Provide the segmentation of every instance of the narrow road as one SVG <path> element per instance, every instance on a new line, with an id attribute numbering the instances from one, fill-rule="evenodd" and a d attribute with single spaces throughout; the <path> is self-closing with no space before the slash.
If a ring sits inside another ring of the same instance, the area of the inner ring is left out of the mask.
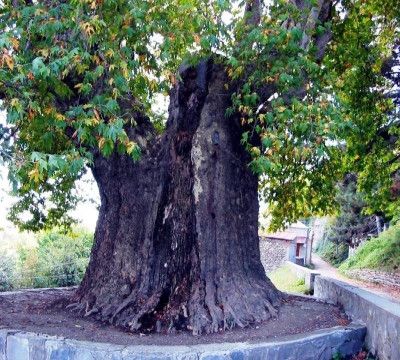
<path id="1" fill-rule="evenodd" d="M 332 265 L 325 261 L 317 254 L 313 252 L 312 257 L 312 262 L 314 266 L 314 270 L 318 272 L 323 276 L 333 278 L 364 289 L 377 294 L 388 298 L 395 301 L 400 302 L 400 291 L 396 288 L 384 285 L 366 282 L 349 278 L 339 272 L 337 268 L 333 267 Z"/>

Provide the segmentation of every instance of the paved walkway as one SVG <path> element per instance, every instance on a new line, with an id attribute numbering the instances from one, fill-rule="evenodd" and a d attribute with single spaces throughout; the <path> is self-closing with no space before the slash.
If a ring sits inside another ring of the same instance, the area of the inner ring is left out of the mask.
<path id="1" fill-rule="evenodd" d="M 392 287 L 379 284 L 371 283 L 366 282 L 349 278 L 340 273 L 337 268 L 333 267 L 332 265 L 325 261 L 317 254 L 313 253 L 312 256 L 312 262 L 314 266 L 314 270 L 319 272 L 321 275 L 333 278 L 364 289 L 398 302 L 400 302 L 400 291 L 397 289 Z"/>

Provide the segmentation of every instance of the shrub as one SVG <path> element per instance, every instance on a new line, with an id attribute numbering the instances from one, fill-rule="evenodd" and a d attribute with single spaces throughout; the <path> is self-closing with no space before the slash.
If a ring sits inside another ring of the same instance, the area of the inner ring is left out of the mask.
<path id="1" fill-rule="evenodd" d="M 338 266 L 346 260 L 348 256 L 348 252 L 349 248 L 346 243 L 340 243 L 338 244 L 331 241 L 328 238 L 321 241 L 318 245 L 316 251 L 322 258 L 330 263 L 335 266 Z"/>
<path id="2" fill-rule="evenodd" d="M 19 258 L 19 275 L 20 280 L 18 285 L 21 287 L 58 287 L 76 285 L 81 281 L 89 260 L 93 237 L 90 233 L 80 230 L 76 230 L 66 234 L 58 230 L 41 233 L 37 239 L 38 246 L 34 248 L 29 248 L 23 247 L 18 250 Z"/>
<path id="3" fill-rule="evenodd" d="M 5 254 L 0 256 L 0 291 L 8 291 L 13 289 L 14 287 L 15 265 L 15 261 L 13 257 Z"/>
<path id="4" fill-rule="evenodd" d="M 340 268 L 341 270 L 358 269 L 368 268 L 371 269 L 377 269 L 387 271 L 398 271 L 400 268 L 400 223 L 391 227 L 386 231 L 382 233 L 377 237 L 366 242 L 357 249 L 354 255 L 345 262 Z"/>

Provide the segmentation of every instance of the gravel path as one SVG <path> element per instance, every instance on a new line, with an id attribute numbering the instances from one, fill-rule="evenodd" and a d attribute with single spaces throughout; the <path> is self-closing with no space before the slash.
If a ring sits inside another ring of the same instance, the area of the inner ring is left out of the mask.
<path id="1" fill-rule="evenodd" d="M 256 326 L 197 337 L 185 332 L 177 332 L 173 334 L 134 334 L 125 332 L 113 326 L 96 321 L 90 318 L 84 318 L 65 309 L 65 304 L 69 302 L 74 289 L 59 289 L 25 290 L 0 294 L 0 329 L 4 328 L 57 335 L 72 339 L 102 342 L 109 342 L 122 345 L 183 345 L 193 345 L 205 343 L 244 342 L 257 342 L 284 336 L 302 333 L 339 326 L 345 326 L 349 324 L 349 320 L 339 307 L 309 298 L 289 295 L 280 308 L 277 317 Z"/>

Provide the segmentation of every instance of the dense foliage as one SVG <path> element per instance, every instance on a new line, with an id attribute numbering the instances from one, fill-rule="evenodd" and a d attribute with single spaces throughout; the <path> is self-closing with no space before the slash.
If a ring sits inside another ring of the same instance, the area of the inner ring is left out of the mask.
<path id="1" fill-rule="evenodd" d="M 130 141 L 124 128 L 128 124 L 135 125 L 135 111 L 149 111 L 153 93 L 165 91 L 174 80 L 175 70 L 192 46 L 203 36 L 201 43 L 206 43 L 210 32 L 218 30 L 209 15 L 206 29 L 203 17 L 206 12 L 213 16 L 215 11 L 220 11 L 217 5 L 209 9 L 202 1 L 170 1 L 166 7 L 164 1 L 80 1 L 62 2 L 56 1 L 18 2 L 5 1 L 0 10 L 0 45 L 1 49 L 0 96 L 3 100 L 3 108 L 7 109 L 7 123 L 18 132 L 14 146 L 14 161 L 11 166 L 16 182 L 18 195 L 22 198 L 11 213 L 11 219 L 23 228 L 39 229 L 44 226 L 53 226 L 59 222 L 68 224 L 72 221 L 65 213 L 76 205 L 76 198 L 73 191 L 75 180 L 81 175 L 85 165 L 90 165 L 94 149 L 99 148 L 106 157 L 115 150 L 130 155 L 136 160 L 140 155 L 139 145 Z M 29 222 L 20 219 L 24 209 L 33 213 Z"/>
<path id="2" fill-rule="evenodd" d="M 395 225 L 383 232 L 377 237 L 365 243 L 357 249 L 356 253 L 339 268 L 344 271 L 354 269 L 377 269 L 387 271 L 398 271 L 400 267 L 400 225 Z"/>
<path id="3" fill-rule="evenodd" d="M 11 219 L 21 227 L 35 230 L 60 223 L 71 224 L 67 213 L 77 202 L 73 186 L 98 150 L 106 157 L 116 151 L 138 160 L 143 149 L 142 145 L 131 140 L 128 129 L 137 125 L 138 118 L 144 114 L 150 117 L 158 130 L 162 130 L 163 124 L 151 104 L 177 82 L 177 68 L 183 63 L 194 63 L 202 57 L 211 57 L 225 65 L 233 86 L 232 106 L 226 113 L 239 115 L 243 126 L 243 143 L 252 155 L 251 168 L 261 176 L 262 193 L 270 205 L 273 228 L 300 217 L 327 211 L 334 205 L 334 187 L 341 170 L 340 144 L 346 137 L 350 151 L 346 160 L 352 167 L 359 157 L 364 143 L 374 139 L 379 128 L 387 123 L 392 102 L 384 95 L 390 85 L 381 72 L 382 62 L 389 56 L 398 32 L 399 10 L 393 0 L 341 1 L 336 3 L 333 19 L 325 23 L 313 18 L 314 10 L 322 3 L 316 0 L 305 1 L 301 10 L 291 1 L 277 0 L 264 7 L 259 18 L 251 18 L 251 13 L 243 17 L 243 8 L 253 1 L 139 0 L 9 1 L 0 2 L 0 97 L 7 112 L 7 133 L 12 133 L 13 160 L 11 166 L 16 192 L 21 199 L 11 212 Z M 363 158 L 364 175 L 370 169 L 376 156 L 385 151 L 385 159 L 390 159 L 397 150 L 380 148 L 369 157 Z M 381 189 L 386 189 L 393 182 L 388 169 L 379 178 Z M 334 37 L 326 50 L 325 43 L 331 33 Z M 27 211 L 33 215 L 27 222 L 23 214 Z M 361 182 L 367 189 L 370 180 Z"/>
<path id="4" fill-rule="evenodd" d="M 86 269 L 89 259 L 93 239 L 93 235 L 85 231 L 76 229 L 66 233 L 56 230 L 39 233 L 37 236 L 37 246 L 33 247 L 25 245 L 19 246 L 17 250 L 17 257 L 5 256 L 1 256 L 0 275 L 0 290 L 6 290 L 14 288 L 39 287 L 55 287 L 76 285 L 80 283 Z"/>
<path id="5" fill-rule="evenodd" d="M 354 130 L 346 135 L 347 154 L 345 162 L 348 171 L 358 172 L 358 189 L 362 192 L 368 206 L 367 212 L 380 214 L 397 221 L 400 213 L 399 170 L 399 104 L 400 98 L 399 89 L 400 81 L 398 64 L 400 60 L 399 45 L 399 28 L 400 8 L 390 1 L 382 1 L 381 8 L 381 20 L 388 26 L 382 33 L 381 46 L 373 46 L 368 38 L 357 36 L 358 45 L 364 49 L 359 52 L 353 51 L 349 44 L 343 43 L 348 48 L 343 59 L 349 67 L 339 80 L 342 84 L 344 103 L 348 104 L 353 116 Z M 365 34 L 364 30 L 369 27 L 372 31 L 376 31 L 376 17 L 371 17 L 369 21 L 357 22 L 357 29 L 361 29 L 361 35 Z M 348 41 L 352 40 L 348 32 Z"/>
<path id="6" fill-rule="evenodd" d="M 7 254 L 3 254 L 0 258 L 0 291 L 7 291 L 12 290 L 15 286 L 14 277 L 15 279 L 15 259 L 11 256 Z"/>
<path id="7" fill-rule="evenodd" d="M 328 240 L 330 238 L 324 238 L 319 242 L 316 250 L 319 255 L 325 260 L 331 264 L 335 266 L 339 266 L 348 258 L 349 254 L 349 246 L 345 243 L 336 243 Z"/>

